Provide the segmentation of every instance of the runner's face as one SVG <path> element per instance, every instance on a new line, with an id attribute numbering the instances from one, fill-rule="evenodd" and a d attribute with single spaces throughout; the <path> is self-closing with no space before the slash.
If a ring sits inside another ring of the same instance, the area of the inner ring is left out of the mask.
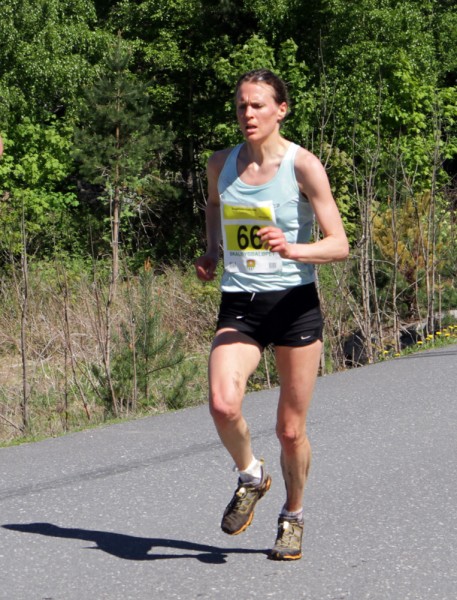
<path id="1" fill-rule="evenodd" d="M 287 111 L 287 104 L 284 102 L 280 104 L 277 103 L 274 96 L 274 90 L 270 85 L 259 82 L 244 82 L 240 87 L 236 96 L 236 106 L 238 123 L 245 139 L 249 141 L 259 141 L 264 139 L 279 129 L 279 125 L 285 116 Z"/>

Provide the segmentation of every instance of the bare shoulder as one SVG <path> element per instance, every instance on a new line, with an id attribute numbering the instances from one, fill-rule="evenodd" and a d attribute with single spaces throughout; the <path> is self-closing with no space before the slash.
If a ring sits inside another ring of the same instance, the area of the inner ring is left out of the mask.
<path id="1" fill-rule="evenodd" d="M 308 175 L 325 173 L 325 169 L 319 158 L 311 152 L 303 147 L 299 147 L 296 155 L 295 162 L 295 167 L 297 174 L 304 175 Z"/>
<path id="2" fill-rule="evenodd" d="M 208 174 L 214 176 L 219 176 L 220 173 L 224 165 L 226 160 L 232 149 L 233 148 L 226 148 L 222 150 L 217 151 L 212 154 L 208 160 L 207 167 Z"/>
<path id="3" fill-rule="evenodd" d="M 219 195 L 217 187 L 220 174 L 227 158 L 232 148 L 226 148 L 226 149 L 214 152 L 208 160 L 207 167 L 208 195 L 208 203 L 215 206 L 219 204 Z"/>
<path id="4" fill-rule="evenodd" d="M 308 196 L 311 194 L 314 195 L 317 189 L 321 191 L 329 189 L 329 184 L 327 174 L 325 168 L 319 158 L 305 148 L 300 147 L 297 152 L 295 160 L 295 172 L 298 184 L 302 193 Z"/>

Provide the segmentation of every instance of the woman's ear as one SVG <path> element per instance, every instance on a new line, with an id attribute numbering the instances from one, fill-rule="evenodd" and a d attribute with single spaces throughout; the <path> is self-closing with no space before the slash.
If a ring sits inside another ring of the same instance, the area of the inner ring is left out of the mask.
<path id="1" fill-rule="evenodd" d="M 288 110 L 288 105 L 285 101 L 278 106 L 278 122 L 280 122 L 287 116 Z"/>

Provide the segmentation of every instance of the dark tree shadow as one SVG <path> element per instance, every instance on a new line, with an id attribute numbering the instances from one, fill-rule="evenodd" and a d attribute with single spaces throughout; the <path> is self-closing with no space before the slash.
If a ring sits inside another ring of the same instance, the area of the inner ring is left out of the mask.
<path id="1" fill-rule="evenodd" d="M 116 533 L 74 528 L 64 528 L 48 523 L 31 523 L 27 524 L 3 524 L 3 528 L 20 532 L 37 534 L 59 538 L 78 539 L 95 543 L 89 548 L 101 550 L 112 555 L 126 560 L 145 561 L 163 559 L 192 558 L 204 563 L 223 564 L 229 554 L 268 554 L 267 550 L 259 549 L 224 548 L 181 540 L 176 540 L 164 538 L 145 538 Z M 182 551 L 170 553 L 156 552 L 160 548 Z"/>

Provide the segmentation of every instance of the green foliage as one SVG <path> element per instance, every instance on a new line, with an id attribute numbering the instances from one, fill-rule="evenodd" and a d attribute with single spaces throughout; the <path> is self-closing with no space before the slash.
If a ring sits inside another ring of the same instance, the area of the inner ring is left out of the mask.
<path id="1" fill-rule="evenodd" d="M 292 101 L 290 114 L 283 125 L 284 135 L 316 153 L 324 163 L 353 248 L 344 284 L 344 298 L 360 321 L 362 232 L 374 233 L 368 267 L 375 266 L 371 277 L 387 321 L 392 307 L 394 240 L 393 223 L 395 219 L 401 252 L 396 279 L 400 317 L 410 318 L 414 302 L 424 306 L 430 299 L 425 262 L 432 260 L 437 281 L 435 295 L 445 307 L 455 306 L 455 186 L 457 155 L 457 8 L 451 0 L 309 0 L 305 4 L 298 0 L 169 0 L 121 0 L 116 2 L 83 0 L 3 0 L 0 24 L 0 128 L 6 150 L 0 162 L 0 211 L 2 272 L 8 271 L 23 249 L 23 224 L 32 264 L 51 265 L 56 257 L 68 264 L 86 265 L 88 253 L 101 260 L 111 251 L 112 198 L 117 197 L 121 207 L 120 239 L 127 264 L 138 274 L 146 261 L 186 265 L 203 247 L 203 210 L 206 199 L 205 164 L 212 151 L 242 141 L 234 117 L 233 86 L 241 73 L 256 67 L 270 67 L 287 81 Z M 163 329 L 158 308 L 145 322 L 125 318 L 117 333 L 113 365 L 117 390 L 126 408 L 148 394 L 135 396 L 131 383 L 133 355 L 138 356 L 137 387 L 145 386 L 144 354 L 133 342 L 148 331 Z M 195 282 L 184 289 L 195 304 L 201 305 L 202 336 L 207 343 L 214 323 L 204 312 L 215 313 L 218 287 Z M 154 391 L 145 402 L 179 405 L 180 384 L 176 397 L 166 373 L 178 381 L 184 362 L 157 370 L 164 397 Z M 322 294 L 336 303 L 343 275 L 328 265 L 321 269 Z M 354 317 L 337 305 L 331 314 L 333 336 L 339 323 L 354 324 Z M 361 213 L 368 204 L 376 210 L 362 228 Z M 262 365 L 253 385 L 263 385 L 269 365 Z M 425 199 L 433 197 L 435 205 L 432 213 Z M 166 356 L 170 348 L 164 340 L 161 348 Z"/>
<path id="2" fill-rule="evenodd" d="M 0 194 L 4 199 L 0 206 L 0 225 L 3 231 L 2 246 L 15 254 L 21 251 L 21 224 L 23 217 L 30 243 L 29 252 L 42 254 L 51 252 L 55 246 L 64 247 L 72 242 L 72 238 L 66 235 L 65 225 L 69 223 L 68 211 L 77 206 L 76 194 L 70 190 L 65 190 L 61 184 L 71 172 L 71 164 L 70 153 L 72 144 L 71 129 L 51 118 L 47 124 L 34 123 L 27 117 L 14 129 L 13 137 L 5 141 L 5 155 L 0 163 Z"/>
<path id="3" fill-rule="evenodd" d="M 103 73 L 86 91 L 87 102 L 80 116 L 80 125 L 75 132 L 75 154 L 80 174 L 84 180 L 100 186 L 98 196 L 110 204 L 115 200 L 118 213 L 114 217 L 110 208 L 109 221 L 119 218 L 121 237 L 125 243 L 132 239 L 130 222 L 147 219 L 156 198 L 168 198 L 176 195 L 170 187 L 160 179 L 158 157 L 170 147 L 171 133 L 151 124 L 151 111 L 146 84 L 130 71 L 131 52 L 119 36 L 106 61 Z"/>
<path id="4" fill-rule="evenodd" d="M 83 84 L 93 76 L 93 64 L 99 61 L 106 45 L 106 34 L 102 31 L 93 29 L 96 18 L 93 1 L 89 0 L 3 0 L 0 24 L 1 55 L 0 68 L 0 121 L 12 125 L 25 116 L 35 119 L 47 119 L 50 114 L 62 114 L 74 110 Z"/>
<path id="5" fill-rule="evenodd" d="M 155 292 L 155 279 L 151 270 L 145 268 L 138 277 L 139 300 L 137 304 L 133 303 L 133 298 L 128 299 L 131 309 L 128 319 L 120 324 L 119 333 L 115 338 L 111 371 L 117 398 L 123 412 L 128 412 L 132 410 L 150 408 L 157 410 L 182 408 L 188 403 L 189 383 L 195 373 L 195 365 L 188 361 L 183 350 L 183 336 L 175 331 L 167 331 L 161 299 Z M 106 400 L 107 409 L 111 410 L 111 399 L 107 389 Z M 99 368 L 98 378 L 106 387 L 107 383 Z"/>
<path id="6" fill-rule="evenodd" d="M 299 0 L 256 0 L 248 4 L 234 0 L 175 0 L 165 3 L 154 0 L 122 0 L 118 2 L 4 0 L 0 28 L 0 123 L 7 142 L 3 167 L 11 159 L 20 177 L 48 182 L 39 188 L 57 194 L 71 194 L 75 191 L 68 184 L 75 169 L 55 155 L 56 145 L 53 141 L 51 155 L 35 158 L 28 142 L 16 132 L 16 127 L 27 122 L 56 131 L 67 140 L 68 130 L 78 120 L 74 152 L 78 159 L 78 170 L 85 178 L 78 208 L 71 208 L 75 221 L 65 220 L 66 237 L 70 228 L 77 232 L 77 220 L 91 226 L 93 247 L 103 246 L 103 220 L 109 216 L 96 200 L 107 183 L 107 176 L 121 166 L 120 183 L 128 187 L 124 205 L 123 241 L 131 241 L 131 249 L 144 254 L 155 239 L 153 255 L 165 259 L 179 254 L 187 259 L 197 252 L 202 229 L 206 161 L 211 151 L 240 141 L 234 117 L 232 98 L 234 82 L 242 72 L 258 66 L 273 68 L 288 82 L 292 100 L 291 113 L 283 126 L 285 135 L 311 148 L 328 163 L 334 192 L 353 237 L 353 223 L 357 216 L 356 189 L 351 189 L 349 164 L 353 159 L 353 175 L 369 171 L 368 161 L 377 154 L 377 192 L 385 198 L 392 144 L 401 139 L 398 154 L 418 193 L 429 187 L 436 126 L 441 130 L 440 152 L 443 159 L 450 161 L 457 155 L 455 81 L 457 70 L 457 10 L 453 3 L 430 0 L 354 0 L 309 0 L 305 12 Z M 115 104 L 115 88 L 124 98 L 124 139 L 129 147 L 117 148 L 111 130 L 120 114 Z M 117 51 L 125 53 L 116 68 L 106 56 L 118 31 L 124 40 Z M 8 185 L 0 180 L 0 189 L 10 191 L 12 174 L 7 171 Z M 179 210 L 183 226 L 168 215 Z M 131 228 L 141 229 L 146 221 L 144 232 L 135 236 Z M 175 131 L 172 146 L 169 131 Z"/>
<path id="7" fill-rule="evenodd" d="M 340 212 L 348 239 L 351 244 L 355 242 L 357 233 L 358 223 L 358 214 L 354 200 L 353 184 L 354 162 L 352 157 L 346 152 L 336 147 L 332 147 L 328 144 L 323 144 L 321 160 L 326 164 L 330 183 L 334 197 Z"/>
<path id="8" fill-rule="evenodd" d="M 71 137 L 72 132 L 71 128 L 51 117 L 47 123 L 41 124 L 33 121 L 26 117 L 15 127 L 12 138 L 7 145 L 7 152 L 0 166 L 0 176 L 5 189 L 9 190 L 21 188 L 41 189 L 51 191 L 63 180 L 67 177 L 71 169 L 70 151 L 72 142 Z"/>
<path id="9" fill-rule="evenodd" d="M 55 0 L 4 0 L 2 4 L 2 16 L 0 20 L 0 128 L 5 141 L 5 152 L 0 164 L 0 225 L 3 229 L 2 243 L 8 252 L 18 253 L 21 247 L 21 221 L 24 216 L 30 252 L 49 257 L 57 249 L 66 249 L 69 253 L 78 251 L 79 239 L 78 226 L 73 219 L 77 203 L 75 190 L 69 181 L 74 167 L 71 160 L 73 119 L 82 95 L 82 84 L 93 77 L 95 70 L 94 64 L 100 60 L 106 46 L 107 33 L 93 30 L 95 13 L 91 0 L 78 0 L 74 2 Z"/>
<path id="10" fill-rule="evenodd" d="M 146 162 L 152 158 L 154 151 L 165 150 L 168 138 L 150 124 L 150 111 L 146 86 L 128 69 L 131 56 L 119 38 L 116 45 L 108 57 L 103 75 L 87 90 L 87 103 L 80 118 L 81 126 L 76 132 L 76 156 L 80 166 L 80 172 L 88 181 L 108 187 L 120 186 L 125 188 L 134 184 L 141 178 Z"/>

